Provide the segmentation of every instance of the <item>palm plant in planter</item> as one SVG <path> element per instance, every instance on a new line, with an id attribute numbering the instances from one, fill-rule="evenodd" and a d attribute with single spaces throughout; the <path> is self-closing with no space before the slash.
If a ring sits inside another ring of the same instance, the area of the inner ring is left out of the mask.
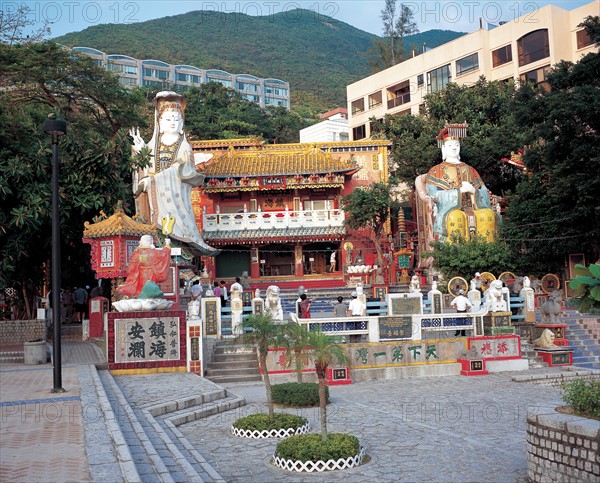
<path id="1" fill-rule="evenodd" d="M 570 281 L 570 286 L 575 292 L 575 296 L 578 300 L 578 309 L 581 314 L 592 310 L 600 309 L 600 265 L 596 264 L 592 264 L 587 268 L 580 264 L 576 264 L 574 270 L 576 277 Z"/>
<path id="2" fill-rule="evenodd" d="M 309 346 L 305 351 L 309 359 L 314 363 L 319 384 L 320 421 L 321 435 L 309 434 L 293 436 L 282 441 L 277 445 L 274 457 L 275 464 L 286 469 L 298 471 L 319 471 L 350 467 L 359 465 L 362 461 L 364 454 L 356 437 L 345 433 L 336 433 L 328 434 L 327 427 L 327 395 L 326 376 L 329 365 L 336 363 L 342 365 L 349 365 L 349 359 L 341 346 L 339 338 L 324 333 L 319 330 L 308 332 Z"/>
<path id="3" fill-rule="evenodd" d="M 305 356 L 302 351 L 309 345 L 309 333 L 306 327 L 295 322 L 291 322 L 281 327 L 281 331 L 278 343 L 278 346 L 285 350 L 285 358 L 288 367 L 293 365 L 297 375 L 297 383 L 303 383 L 303 370 L 305 366 Z"/>
<path id="4" fill-rule="evenodd" d="M 268 408 L 268 414 L 257 414 L 238 419 L 232 426 L 232 433 L 237 436 L 259 438 L 285 436 L 292 434 L 303 434 L 309 430 L 308 420 L 303 417 L 282 413 L 275 414 L 272 396 L 272 391 L 267 364 L 268 349 L 277 346 L 281 326 L 273 323 L 270 315 L 252 315 L 243 322 L 243 333 L 235 338 L 234 342 L 250 345 L 257 345 L 260 365 L 262 370 Z"/>

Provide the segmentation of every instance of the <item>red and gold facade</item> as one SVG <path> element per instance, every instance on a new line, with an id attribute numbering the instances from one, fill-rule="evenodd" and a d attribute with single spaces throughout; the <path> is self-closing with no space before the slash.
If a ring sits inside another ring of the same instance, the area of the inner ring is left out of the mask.
<path id="1" fill-rule="evenodd" d="M 213 159 L 198 168 L 206 174 L 204 187 L 193 194 L 193 204 L 197 222 L 208 244 L 222 250 L 217 257 L 203 259 L 216 278 L 229 278 L 237 276 L 246 271 L 254 282 L 278 277 L 279 283 L 298 278 L 330 279 L 333 285 L 342 283 L 347 257 L 361 255 L 367 264 L 374 264 L 375 252 L 368 238 L 348 231 L 344 225 L 345 216 L 341 204 L 342 198 L 356 188 L 378 182 L 386 182 L 388 178 L 387 141 L 379 140 L 326 143 L 264 145 L 257 139 L 241 140 L 195 141 L 191 143 L 195 152 L 213 152 Z"/>
<path id="2" fill-rule="evenodd" d="M 92 224 L 84 222 L 83 242 L 91 245 L 91 265 L 97 279 L 106 278 L 119 279 L 127 276 L 128 261 L 131 254 L 138 246 L 141 235 L 156 235 L 156 229 L 153 225 L 138 222 L 127 216 L 121 208 L 117 207 L 113 215 L 109 217 L 100 217 Z"/>

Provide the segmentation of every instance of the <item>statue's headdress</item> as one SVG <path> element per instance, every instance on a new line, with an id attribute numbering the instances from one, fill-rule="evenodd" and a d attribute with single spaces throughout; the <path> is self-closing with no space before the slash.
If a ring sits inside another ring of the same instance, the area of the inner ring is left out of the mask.
<path id="1" fill-rule="evenodd" d="M 444 128 L 440 130 L 440 131 L 436 138 L 438 142 L 438 146 L 441 148 L 444 142 L 450 140 L 461 140 L 465 138 L 467 134 L 466 134 L 468 125 L 465 120 L 465 122 L 461 124 L 446 124 Z"/>
<path id="2" fill-rule="evenodd" d="M 179 111 L 182 115 L 182 119 L 185 110 L 186 102 L 185 98 L 179 94 L 175 92 L 169 91 L 163 91 L 156 94 L 154 102 L 158 117 L 166 110 L 172 110 Z"/>

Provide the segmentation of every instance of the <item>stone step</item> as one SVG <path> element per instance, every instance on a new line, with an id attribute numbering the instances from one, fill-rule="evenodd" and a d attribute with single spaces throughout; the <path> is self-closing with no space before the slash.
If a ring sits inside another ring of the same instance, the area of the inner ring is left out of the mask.
<path id="1" fill-rule="evenodd" d="M 245 368 L 237 366 L 223 367 L 216 368 L 212 368 L 209 365 L 206 370 L 206 377 L 211 380 L 213 376 L 222 376 L 251 375 L 255 375 L 259 374 L 259 370 L 258 366 L 256 366 Z"/>
<path id="2" fill-rule="evenodd" d="M 241 363 L 245 362 L 256 361 L 257 357 L 256 352 L 250 353 L 215 353 L 213 356 L 213 362 L 227 362 L 236 361 Z"/>
<path id="3" fill-rule="evenodd" d="M 259 375 L 241 375 L 233 376 L 235 375 L 227 376 L 223 375 L 222 377 L 217 375 L 213 376 L 207 376 L 206 378 L 211 381 L 217 384 L 236 382 L 249 382 L 262 381 L 262 376 L 258 374 Z"/>
<path id="4" fill-rule="evenodd" d="M 231 345 L 226 343 L 222 343 L 214 346 L 214 354 L 256 354 L 256 348 L 252 347 L 237 345 Z"/>
<path id="5" fill-rule="evenodd" d="M 24 363 L 24 351 L 5 351 L 0 353 L 0 363 Z"/>
<path id="6" fill-rule="evenodd" d="M 251 369 L 258 370 L 259 366 L 259 363 L 256 357 L 245 361 L 234 360 L 214 361 L 207 363 L 206 367 L 213 370 L 222 369 L 224 370 L 240 368 L 241 369 Z"/>
<path id="7" fill-rule="evenodd" d="M 244 398 L 232 395 L 212 402 L 180 410 L 166 415 L 163 419 L 167 419 L 175 426 L 179 426 L 183 424 L 189 423 L 217 414 L 244 406 L 246 402 Z"/>

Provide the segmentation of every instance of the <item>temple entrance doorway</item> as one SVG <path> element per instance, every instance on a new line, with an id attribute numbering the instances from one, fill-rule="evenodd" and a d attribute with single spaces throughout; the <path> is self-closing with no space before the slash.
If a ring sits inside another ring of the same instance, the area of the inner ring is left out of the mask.
<path id="1" fill-rule="evenodd" d="M 225 278 L 230 278 L 239 277 L 245 271 L 250 273 L 250 250 L 248 246 L 233 245 L 232 246 L 224 247 L 221 253 L 217 255 L 215 259 L 216 269 L 216 278 L 220 279 Z"/>
<path id="2" fill-rule="evenodd" d="M 270 244 L 259 248 L 260 268 L 261 276 L 290 276 L 295 274 L 294 265 L 294 249 L 292 246 L 284 244 Z"/>
<path id="3" fill-rule="evenodd" d="M 330 242 L 317 242 L 304 245 L 303 250 L 303 255 L 304 273 L 308 275 L 323 275 L 329 272 L 329 268 L 330 258 L 332 251 L 337 250 L 337 245 Z"/>

